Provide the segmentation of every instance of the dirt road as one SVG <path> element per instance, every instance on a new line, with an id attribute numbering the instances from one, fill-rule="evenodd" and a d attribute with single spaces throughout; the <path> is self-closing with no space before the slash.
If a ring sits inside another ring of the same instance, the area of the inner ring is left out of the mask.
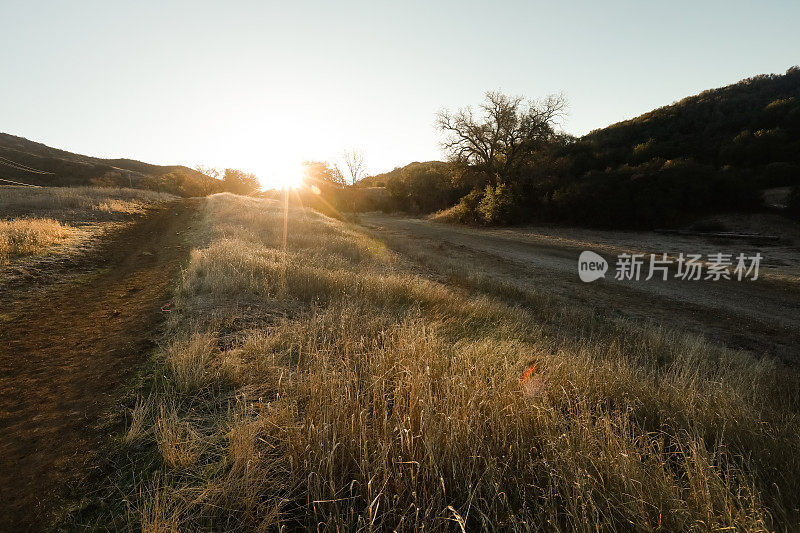
<path id="1" fill-rule="evenodd" d="M 86 260 L 92 265 L 90 271 L 79 276 L 65 275 L 64 281 L 34 292 L 31 287 L 4 289 L 0 299 L 0 434 L 0 531 L 40 530 L 45 524 L 61 484 L 69 481 L 82 470 L 92 448 L 103 436 L 94 428 L 100 414 L 110 406 L 122 383 L 147 356 L 163 315 L 161 307 L 169 296 L 169 289 L 190 249 L 184 234 L 195 218 L 198 200 L 182 200 L 151 210 L 144 216 L 105 238 Z"/>
<path id="2" fill-rule="evenodd" d="M 787 281 L 786 268 L 780 271 L 782 281 L 708 281 L 662 280 L 618 281 L 613 278 L 616 254 L 629 248 L 630 242 L 620 243 L 609 237 L 602 245 L 592 246 L 598 235 L 569 240 L 523 229 L 502 230 L 480 229 L 435 223 L 420 219 L 378 215 L 362 216 L 362 223 L 376 235 L 402 251 L 435 249 L 449 257 L 453 264 L 466 265 L 474 272 L 507 283 L 555 296 L 567 304 L 588 307 L 609 316 L 619 316 L 703 334 L 730 347 L 748 349 L 758 354 L 767 353 L 800 364 L 800 285 Z M 609 274 L 603 279 L 590 283 L 581 283 L 577 271 L 578 255 L 585 249 L 598 251 L 609 263 Z M 648 244 L 649 235 L 641 233 L 636 251 L 693 253 L 697 250 L 739 251 L 740 242 L 680 242 L 689 249 L 656 249 L 665 243 Z M 763 248 L 761 253 L 770 259 L 770 248 Z M 795 275 L 791 269 L 799 266 L 796 261 L 787 273 Z"/>

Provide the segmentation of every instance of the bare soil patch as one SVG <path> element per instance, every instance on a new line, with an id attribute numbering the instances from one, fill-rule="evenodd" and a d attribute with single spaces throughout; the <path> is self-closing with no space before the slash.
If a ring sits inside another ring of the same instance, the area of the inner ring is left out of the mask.
<path id="1" fill-rule="evenodd" d="M 766 353 L 796 364 L 800 359 L 800 273 L 797 266 L 800 259 L 795 231 L 784 231 L 780 243 L 764 244 L 675 236 L 666 236 L 650 233 L 538 227 L 482 229 L 431 222 L 419 219 L 371 214 L 361 217 L 364 224 L 398 251 L 413 254 L 433 250 L 448 264 L 468 268 L 472 274 L 554 297 L 572 306 L 592 309 L 606 316 L 617 316 L 639 322 L 650 322 L 683 332 L 699 333 L 730 348 L 745 349 L 760 355 Z M 614 259 L 618 253 L 726 253 L 739 252 L 750 254 L 760 252 L 764 258 L 758 282 L 661 280 L 619 281 L 614 279 Z M 597 251 L 609 261 L 611 272 L 602 280 L 592 283 L 582 283 L 577 276 L 577 260 L 581 250 Z M 446 265 L 436 270 L 447 271 Z"/>
<path id="2" fill-rule="evenodd" d="M 0 430 L 0 531 L 38 530 L 45 526 L 60 487 L 86 469 L 91 450 L 105 437 L 95 427 L 100 415 L 107 409 L 127 377 L 146 358 L 163 315 L 161 307 L 169 296 L 169 290 L 190 248 L 185 232 L 195 219 L 199 200 L 180 200 L 149 209 L 142 217 L 104 236 L 103 241 L 73 265 L 73 271 L 60 272 L 62 281 L 37 287 L 22 283 L 0 285 Z"/>

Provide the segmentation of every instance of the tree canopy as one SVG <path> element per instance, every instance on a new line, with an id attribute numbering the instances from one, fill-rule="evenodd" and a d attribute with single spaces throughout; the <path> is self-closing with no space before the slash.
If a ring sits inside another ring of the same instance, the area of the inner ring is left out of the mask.
<path id="1" fill-rule="evenodd" d="M 237 169 L 227 168 L 224 172 L 222 179 L 224 190 L 236 194 L 247 195 L 252 194 L 260 189 L 260 184 L 255 174 L 242 171 Z"/>
<path id="2" fill-rule="evenodd" d="M 437 116 L 437 126 L 447 135 L 442 146 L 452 162 L 464 168 L 470 167 L 484 173 L 487 179 L 497 184 L 506 180 L 513 170 L 524 164 L 533 153 L 556 137 L 556 127 L 566 111 L 566 101 L 562 95 L 550 95 L 538 101 L 526 101 L 521 97 L 511 97 L 501 93 L 489 91 L 485 95 L 485 102 L 480 105 L 477 112 L 470 106 L 454 112 L 443 110 Z"/>

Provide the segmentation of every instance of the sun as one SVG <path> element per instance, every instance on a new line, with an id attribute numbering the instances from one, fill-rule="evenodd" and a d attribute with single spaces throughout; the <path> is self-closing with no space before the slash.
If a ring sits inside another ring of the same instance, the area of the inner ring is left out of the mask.
<path id="1" fill-rule="evenodd" d="M 304 177 L 304 167 L 299 163 L 288 163 L 277 167 L 267 168 L 257 174 L 260 182 L 263 189 L 295 189 L 299 188 L 303 185 Z"/>

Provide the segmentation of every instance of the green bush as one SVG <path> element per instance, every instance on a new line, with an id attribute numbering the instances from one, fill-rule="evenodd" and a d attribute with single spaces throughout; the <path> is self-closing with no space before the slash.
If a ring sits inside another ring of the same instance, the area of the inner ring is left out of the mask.
<path id="1" fill-rule="evenodd" d="M 480 202 L 477 209 L 481 216 L 483 222 L 487 224 L 507 224 L 512 222 L 515 205 L 515 200 L 514 195 L 510 187 L 505 184 L 501 184 L 494 187 L 487 184 L 483 197 Z"/>
<path id="2" fill-rule="evenodd" d="M 483 199 L 484 192 L 479 190 L 474 190 L 461 198 L 459 202 L 453 207 L 437 212 L 433 217 L 433 219 L 441 222 L 445 222 L 467 224 L 479 224 L 483 222 L 482 214 L 479 211 L 479 207 Z"/>

